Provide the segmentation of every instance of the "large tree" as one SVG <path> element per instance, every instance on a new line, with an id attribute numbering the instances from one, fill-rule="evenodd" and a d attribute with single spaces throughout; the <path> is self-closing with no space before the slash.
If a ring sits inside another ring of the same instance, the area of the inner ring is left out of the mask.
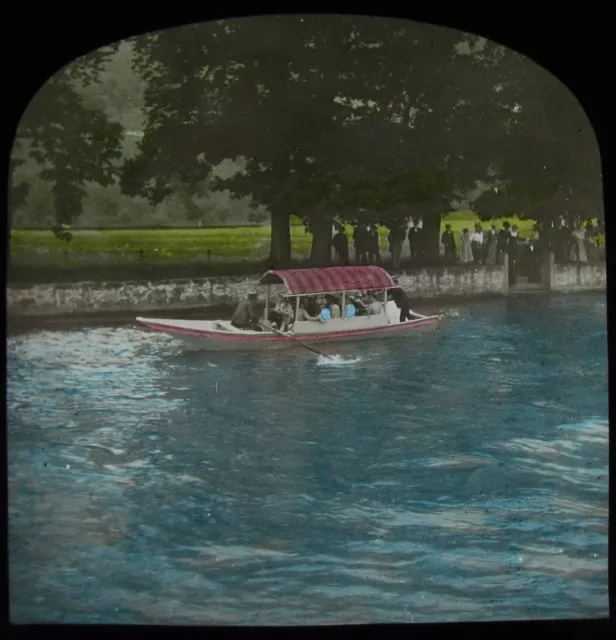
<path id="1" fill-rule="evenodd" d="M 507 76 L 499 87 L 503 100 L 509 100 L 513 114 L 508 126 L 512 134 L 502 138 L 503 147 L 499 157 L 494 160 L 494 180 L 489 189 L 480 195 L 473 204 L 476 211 L 485 219 L 516 214 L 539 221 L 550 221 L 562 215 L 586 218 L 603 217 L 600 154 L 592 126 L 574 95 L 555 77 L 543 68 L 513 53 L 500 63 Z"/>
<path id="2" fill-rule="evenodd" d="M 61 223 L 69 223 L 80 214 L 87 180 L 107 186 L 113 182 L 121 152 L 122 126 L 108 121 L 105 115 L 99 110 L 86 107 L 76 88 L 96 81 L 112 53 L 111 47 L 84 56 L 58 72 L 43 85 L 26 109 L 18 129 L 15 151 L 27 154 L 41 165 L 40 177 L 52 185 L 55 219 Z M 26 192 L 23 182 L 17 182 L 13 170 L 12 175 L 12 206 L 16 207 L 23 203 Z M 13 163 L 21 161 L 18 157 Z"/>
<path id="3" fill-rule="evenodd" d="M 137 64 L 143 70 L 149 85 L 145 93 L 147 122 L 139 157 L 126 163 L 123 186 L 129 193 L 142 193 L 155 202 L 170 192 L 175 177 L 190 182 L 201 180 L 220 160 L 242 156 L 247 160 L 244 170 L 233 178 L 221 181 L 220 188 L 230 189 L 237 195 L 252 195 L 255 201 L 268 207 L 272 218 L 271 261 L 278 263 L 288 261 L 290 254 L 289 213 L 307 216 L 315 203 L 304 186 L 325 169 L 317 161 L 340 126 L 333 117 L 346 109 L 334 101 L 339 90 L 340 68 L 331 69 L 335 43 L 344 48 L 339 19 L 321 21 L 321 28 L 315 28 L 315 17 L 278 17 L 274 16 L 192 26 L 149 36 L 136 44 Z"/>
<path id="4" fill-rule="evenodd" d="M 519 189 L 532 182 L 526 156 L 541 157 L 536 148 L 543 144 L 541 125 L 528 124 L 542 98 L 531 61 L 484 39 L 430 25 L 352 16 L 269 16 L 198 25 L 147 36 L 136 41 L 137 65 L 149 84 L 145 94 L 147 122 L 139 156 L 126 164 L 123 180 L 125 191 L 145 195 L 155 202 L 172 192 L 177 181 L 196 183 L 204 179 L 215 164 L 226 158 L 245 157 L 245 169 L 218 185 L 238 195 L 249 195 L 270 209 L 272 221 L 271 261 L 279 265 L 290 258 L 289 213 L 300 215 L 313 235 L 312 260 L 322 264 L 329 260 L 332 217 L 337 213 L 350 220 L 364 213 L 384 223 L 396 221 L 402 206 L 424 218 L 429 255 L 437 256 L 441 215 L 449 210 L 453 200 L 470 199 L 480 184 L 516 183 Z M 552 185 L 554 176 L 566 170 L 553 162 L 548 176 L 533 181 Z M 545 193 L 546 185 L 531 191 Z"/>

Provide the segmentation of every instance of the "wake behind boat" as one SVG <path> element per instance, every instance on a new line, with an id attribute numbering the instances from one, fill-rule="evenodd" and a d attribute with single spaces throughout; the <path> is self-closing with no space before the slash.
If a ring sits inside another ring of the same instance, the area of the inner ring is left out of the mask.
<path id="1" fill-rule="evenodd" d="M 137 321 L 151 329 L 173 335 L 194 346 L 212 350 L 252 350 L 275 349 L 293 345 L 301 342 L 314 345 L 355 341 L 404 335 L 408 332 L 437 325 L 440 321 L 441 316 L 428 316 L 412 313 L 410 319 L 400 321 L 400 310 L 394 301 L 386 299 L 388 292 L 399 288 L 388 273 L 379 266 L 354 266 L 293 270 L 272 270 L 265 273 L 258 284 L 267 286 L 263 330 L 236 327 L 230 320 L 174 320 L 138 317 Z M 377 292 L 383 295 L 382 312 L 373 314 L 335 317 L 325 320 L 321 318 L 299 319 L 306 316 L 300 313 L 303 298 L 316 295 L 341 295 L 341 309 L 346 309 L 349 298 L 357 292 L 362 296 L 369 292 Z M 282 332 L 266 326 L 271 298 L 271 286 L 284 285 L 287 298 L 295 301 L 293 320 L 288 331 Z"/>

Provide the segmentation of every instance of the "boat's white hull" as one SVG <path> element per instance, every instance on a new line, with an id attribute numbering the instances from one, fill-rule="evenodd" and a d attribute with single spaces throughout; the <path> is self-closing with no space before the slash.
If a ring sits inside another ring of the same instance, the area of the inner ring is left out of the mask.
<path id="1" fill-rule="evenodd" d="M 153 330 L 169 334 L 183 341 L 187 347 L 217 351 L 253 351 L 274 350 L 297 346 L 300 341 L 318 348 L 326 345 L 395 337 L 435 327 L 440 321 L 440 316 L 422 316 L 422 317 L 404 322 L 366 328 L 351 328 L 340 331 L 282 335 L 272 332 L 260 332 L 234 329 L 227 321 L 170 320 L 138 317 L 137 321 Z"/>

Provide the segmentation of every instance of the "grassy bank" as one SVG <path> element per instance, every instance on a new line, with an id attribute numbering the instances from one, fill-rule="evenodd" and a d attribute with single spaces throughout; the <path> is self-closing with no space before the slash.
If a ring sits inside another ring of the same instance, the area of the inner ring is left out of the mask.
<path id="1" fill-rule="evenodd" d="M 100 231 L 72 230 L 73 238 L 69 243 L 59 240 L 50 231 L 12 230 L 10 243 L 11 259 L 10 281 L 36 281 L 43 276 L 46 280 L 68 270 L 79 279 L 113 279 L 115 274 L 121 273 L 121 278 L 189 277 L 206 270 L 208 275 L 241 274 L 261 269 L 266 263 L 269 252 L 270 231 L 268 227 L 251 227 L 120 230 L 104 230 Z M 291 229 L 293 257 L 300 262 L 309 256 L 312 238 L 301 225 L 293 225 Z M 472 228 L 477 219 L 472 212 L 455 212 L 444 219 L 442 225 L 451 224 L 459 245 L 461 232 L 464 227 Z M 529 235 L 533 222 L 508 219 L 512 223 L 518 224 L 522 235 Z M 379 229 L 382 250 L 387 251 L 387 229 Z M 350 239 L 353 230 L 348 226 L 347 232 Z"/>
<path id="2" fill-rule="evenodd" d="M 59 240 L 49 231 L 13 230 L 11 234 L 11 258 L 18 259 L 26 253 L 29 259 L 41 264 L 48 262 L 55 263 L 64 259 L 66 251 L 77 263 L 98 258 L 102 263 L 119 260 L 132 262 L 145 259 L 149 262 L 186 262 L 207 260 L 209 250 L 209 259 L 218 261 L 257 260 L 266 258 L 269 251 L 270 231 L 268 227 L 210 228 L 80 231 L 72 230 L 73 238 L 70 243 Z M 302 226 L 291 226 L 293 253 L 300 257 L 307 257 L 310 252 L 312 237 Z M 452 214 L 443 220 L 443 225 L 450 223 L 459 242 L 463 227 L 471 228 L 477 219 L 465 213 L 464 217 L 458 213 Z M 531 231 L 532 221 L 509 220 L 518 225 L 523 236 Z M 387 250 L 387 229 L 380 227 L 381 249 Z M 347 232 L 350 238 L 353 230 L 349 226 Z"/>

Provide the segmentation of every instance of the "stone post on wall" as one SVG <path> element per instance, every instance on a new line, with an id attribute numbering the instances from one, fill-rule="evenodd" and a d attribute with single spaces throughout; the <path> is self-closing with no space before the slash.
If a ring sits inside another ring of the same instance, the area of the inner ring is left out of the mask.
<path id="1" fill-rule="evenodd" d="M 509 288 L 509 258 L 507 253 L 503 253 L 503 266 L 504 270 L 503 283 L 503 295 L 507 295 Z"/>
<path id="2" fill-rule="evenodd" d="M 543 266 L 541 281 L 543 288 L 547 290 L 551 290 L 554 282 L 555 261 L 554 252 L 549 252 Z"/>

